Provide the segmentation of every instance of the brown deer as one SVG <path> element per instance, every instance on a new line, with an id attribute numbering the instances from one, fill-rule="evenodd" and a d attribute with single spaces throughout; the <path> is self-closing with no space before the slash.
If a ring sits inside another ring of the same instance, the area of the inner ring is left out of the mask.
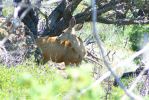
<path id="1" fill-rule="evenodd" d="M 52 60 L 54 62 L 59 63 L 63 62 L 66 64 L 64 65 L 74 64 L 78 65 L 83 59 L 86 53 L 85 46 L 83 45 L 83 41 L 80 39 L 82 38 L 80 38 L 75 35 L 75 31 L 73 27 L 74 25 L 74 21 L 73 17 L 70 21 L 68 29 L 65 30 L 64 33 L 63 33 L 59 36 L 50 37 L 48 36 L 44 37 L 40 37 L 36 39 L 36 43 L 38 47 L 41 51 L 43 56 L 43 62 L 44 64 L 50 60 Z"/>

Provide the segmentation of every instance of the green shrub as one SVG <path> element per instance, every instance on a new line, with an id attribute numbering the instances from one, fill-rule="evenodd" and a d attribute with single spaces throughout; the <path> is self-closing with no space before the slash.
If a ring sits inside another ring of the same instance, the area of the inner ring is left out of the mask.
<path id="1" fill-rule="evenodd" d="M 131 31 L 129 33 L 129 40 L 131 43 L 131 49 L 135 51 L 138 51 L 142 46 L 144 41 L 143 37 L 145 33 L 149 34 L 149 28 L 146 26 L 135 25 L 131 27 Z"/>
<path id="2" fill-rule="evenodd" d="M 5 16 L 9 16 L 7 15 L 13 14 L 14 9 L 11 5 L 11 7 L 4 7 L 2 12 L 3 12 L 4 17 Z"/>
<path id="3" fill-rule="evenodd" d="M 33 65 L 35 64 L 33 64 L 29 66 L 22 65 L 15 67 L 11 67 L 9 68 L 0 66 L 0 99 L 20 99 L 45 100 L 55 100 L 60 99 L 69 98 L 72 100 L 80 99 L 83 100 L 88 100 L 92 99 L 97 100 L 102 96 L 103 96 L 103 91 L 100 87 L 99 85 L 95 88 L 92 89 L 88 91 L 82 95 L 79 95 L 81 90 L 85 89 L 86 88 L 95 81 L 92 78 L 90 70 L 88 69 L 88 65 L 83 65 L 82 67 L 78 68 L 69 68 L 65 71 L 68 73 L 68 77 L 66 78 L 62 77 L 62 75 L 54 69 L 50 69 L 47 65 L 44 67 L 38 67 Z"/>

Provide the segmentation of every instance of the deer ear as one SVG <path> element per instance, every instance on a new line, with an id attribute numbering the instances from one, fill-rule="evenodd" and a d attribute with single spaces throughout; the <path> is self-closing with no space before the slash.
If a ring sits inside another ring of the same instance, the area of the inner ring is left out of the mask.
<path id="1" fill-rule="evenodd" d="M 72 17 L 70 21 L 69 22 L 69 28 L 73 28 L 76 23 L 76 21 L 75 17 Z"/>
<path id="2" fill-rule="evenodd" d="M 80 31 L 78 30 L 82 29 L 83 25 L 83 23 L 79 24 L 78 24 L 74 27 L 76 31 Z"/>
<path id="3" fill-rule="evenodd" d="M 65 43 L 65 41 L 61 41 L 61 43 L 59 44 L 64 45 Z"/>
<path id="4" fill-rule="evenodd" d="M 79 37 L 78 36 L 79 41 L 83 42 L 81 38 Z"/>
<path id="5" fill-rule="evenodd" d="M 72 45 L 70 41 L 69 40 L 65 40 L 61 42 L 61 46 L 62 45 L 66 47 L 72 47 Z"/>
<path id="6" fill-rule="evenodd" d="M 66 43 L 67 45 L 67 47 L 72 47 L 72 45 L 70 41 Z"/>

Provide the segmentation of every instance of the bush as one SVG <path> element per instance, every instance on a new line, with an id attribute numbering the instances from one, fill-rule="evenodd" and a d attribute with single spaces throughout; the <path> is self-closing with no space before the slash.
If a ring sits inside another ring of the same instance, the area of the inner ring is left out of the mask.
<path id="1" fill-rule="evenodd" d="M 145 33 L 149 34 L 149 28 L 146 26 L 135 25 L 131 27 L 131 31 L 129 33 L 129 40 L 131 43 L 131 49 L 135 51 L 137 51 L 143 46 L 144 38 L 143 39 L 144 35 L 145 34 L 147 34 Z"/>
<path id="2" fill-rule="evenodd" d="M 73 68 L 69 69 L 69 68 L 65 71 L 68 73 L 68 77 L 66 78 L 62 77 L 62 75 L 54 69 L 51 69 L 47 66 L 43 67 L 39 67 L 35 66 L 33 64 L 30 66 L 24 66 L 24 65 L 16 67 L 11 67 L 9 68 L 0 66 L 0 99 L 32 99 L 39 100 L 44 99 L 42 100 L 65 99 L 69 99 L 73 100 L 78 99 L 88 100 L 92 99 L 97 100 L 103 96 L 103 90 L 101 89 L 99 85 L 95 88 L 92 89 L 88 91 L 82 95 L 79 95 L 81 90 L 87 88 L 90 84 L 94 82 L 94 81 L 88 69 L 88 65 L 84 65 L 80 68 Z"/>

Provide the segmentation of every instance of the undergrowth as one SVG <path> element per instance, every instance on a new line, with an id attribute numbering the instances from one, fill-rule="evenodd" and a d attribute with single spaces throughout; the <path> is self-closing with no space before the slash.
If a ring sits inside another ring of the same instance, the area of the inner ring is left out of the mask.
<path id="1" fill-rule="evenodd" d="M 93 82 L 93 80 L 91 76 L 91 71 L 90 73 L 88 69 L 87 71 L 87 65 L 82 65 L 82 67 L 80 68 L 69 68 L 64 72 L 62 73 L 68 73 L 67 78 L 64 78 L 59 70 L 55 69 L 56 68 L 51 68 L 47 65 L 43 66 L 37 66 L 34 64 L 30 64 L 26 64 L 8 68 L 1 65 L 0 68 L 0 99 L 10 100 L 23 99 L 46 100 L 53 99 L 51 100 L 58 99 L 84 99 L 89 99 L 93 98 L 96 100 L 97 98 L 102 96 L 102 91 L 100 88 L 100 86 L 95 89 L 92 89 L 88 91 L 82 95 L 79 96 L 80 93 L 82 89 L 86 88 L 87 86 Z"/>

